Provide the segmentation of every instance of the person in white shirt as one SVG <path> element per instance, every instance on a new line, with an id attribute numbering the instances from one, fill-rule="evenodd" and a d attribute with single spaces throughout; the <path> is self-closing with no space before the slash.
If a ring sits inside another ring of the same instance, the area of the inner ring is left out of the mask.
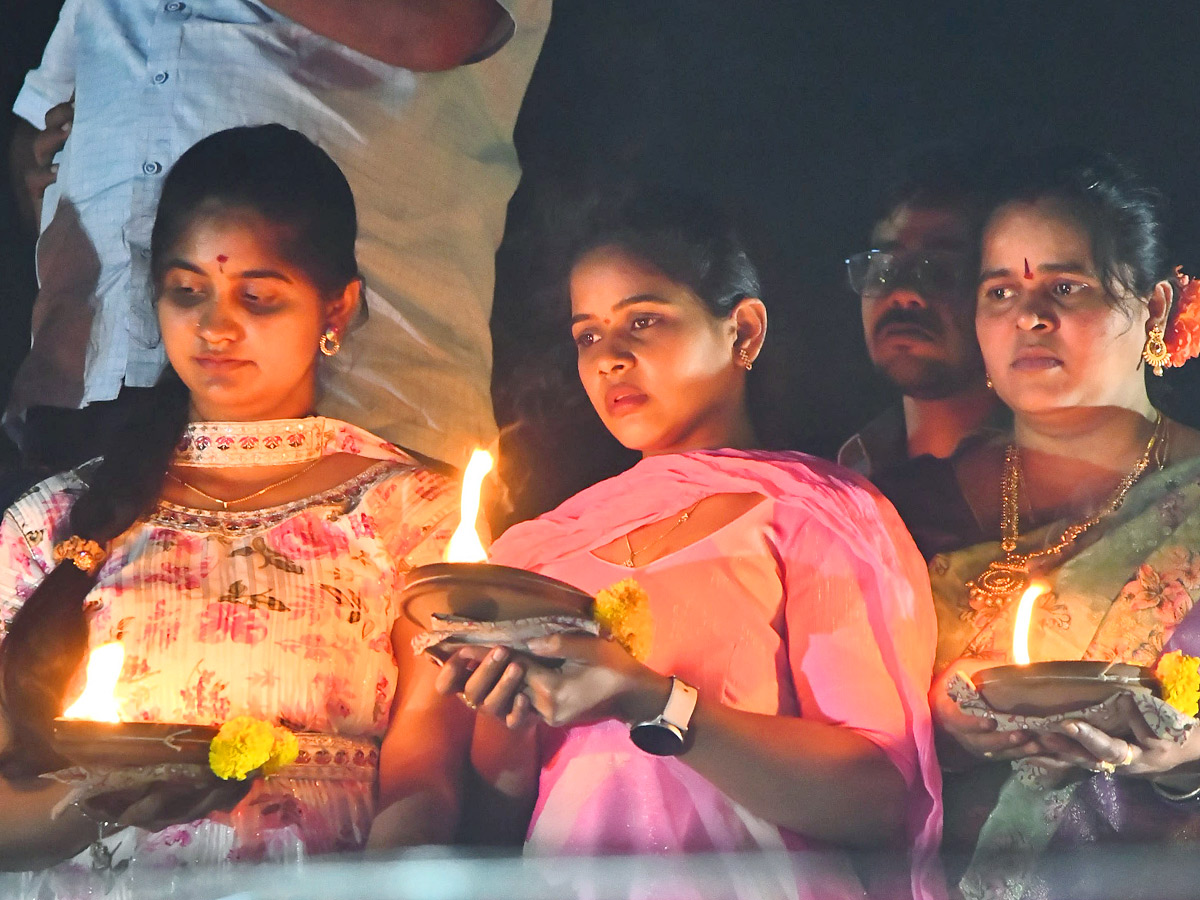
<path id="1" fill-rule="evenodd" d="M 511 138 L 517 111 L 549 22 L 550 0 L 460 0 L 454 3 L 383 0 L 67 0 L 40 67 L 30 72 L 13 108 L 28 124 L 14 138 L 13 152 L 34 190 L 45 186 L 38 251 L 39 290 L 30 352 L 17 375 L 5 420 L 30 460 L 65 466 L 92 454 L 92 435 L 120 426 L 122 390 L 152 386 L 163 366 L 163 351 L 150 301 L 148 269 L 149 235 L 162 176 L 181 153 L 206 134 L 237 125 L 279 122 L 304 132 L 334 157 L 352 185 L 360 215 L 359 258 L 366 281 L 368 322 L 339 337 L 345 345 L 317 403 L 320 413 L 348 418 L 419 453 L 453 463 L 496 436 L 490 398 L 491 348 L 489 328 L 495 252 L 503 231 L 506 208 L 521 172 Z M 101 404 L 81 416 L 69 412 L 91 404 Z"/>

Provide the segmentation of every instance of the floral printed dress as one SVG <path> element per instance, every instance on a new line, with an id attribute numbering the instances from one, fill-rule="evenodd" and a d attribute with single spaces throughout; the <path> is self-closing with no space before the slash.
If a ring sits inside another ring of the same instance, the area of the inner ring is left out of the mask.
<path id="1" fill-rule="evenodd" d="M 1120 509 L 1103 520 L 1073 553 L 1036 572 L 1050 589 L 1035 603 L 1029 633 L 1030 656 L 1034 661 L 1076 659 L 1118 661 L 1152 668 L 1163 653 L 1174 649 L 1200 656 L 1200 546 L 1200 458 L 1193 457 L 1142 478 L 1130 491 Z M 945 788 L 946 829 L 944 846 L 961 855 L 975 852 L 977 862 L 961 887 L 968 896 L 1016 898 L 1038 891 L 1032 860 L 1044 850 L 1107 842 L 1159 845 L 1200 842 L 1200 803 L 1170 804 L 1152 791 L 1148 781 L 1101 773 L 1052 791 L 1020 778 L 1008 763 L 992 763 L 959 773 L 946 773 Z M 974 601 L 966 584 L 1001 554 L 996 540 L 933 557 L 929 567 L 939 626 L 936 672 L 940 673 L 961 656 L 997 665 L 1010 663 L 1016 602 L 994 608 Z M 1020 551 L 1039 549 L 1055 540 L 1067 523 L 1056 522 L 1022 536 Z M 985 864 L 990 854 L 1001 861 L 993 868 Z"/>
<path id="2" fill-rule="evenodd" d="M 439 560 L 456 512 L 457 492 L 450 481 L 420 466 L 402 451 L 357 428 L 333 420 L 315 419 L 323 453 L 350 453 L 378 460 L 361 474 L 332 489 L 292 503 L 248 512 L 210 512 L 165 503 L 114 542 L 87 602 L 92 646 L 119 639 L 127 652 L 116 694 L 125 720 L 218 725 L 234 715 L 253 715 L 303 732 L 298 762 L 257 783 L 235 810 L 155 833 L 127 828 L 43 875 L 51 880 L 77 878 L 98 868 L 122 872 L 126 882 L 142 868 L 247 859 L 293 860 L 314 853 L 362 848 L 372 817 L 378 742 L 387 728 L 397 674 L 389 633 L 398 614 L 395 598 L 409 568 Z M 57 475 L 31 489 L 4 515 L 0 536 L 0 631 L 53 565 L 53 545 L 68 534 L 67 514 L 87 471 Z"/>

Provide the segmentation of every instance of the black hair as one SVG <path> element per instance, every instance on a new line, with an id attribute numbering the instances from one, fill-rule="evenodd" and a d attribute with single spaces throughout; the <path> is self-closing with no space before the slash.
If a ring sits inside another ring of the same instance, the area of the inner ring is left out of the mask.
<path id="1" fill-rule="evenodd" d="M 302 134 L 279 124 L 231 128 L 205 137 L 183 154 L 165 179 L 151 238 L 151 273 L 156 287 L 161 281 L 167 250 L 176 243 L 198 212 L 242 207 L 252 210 L 284 229 L 284 255 L 307 274 L 324 294 L 339 292 L 359 276 L 354 250 L 358 224 L 352 191 L 337 164 L 322 150 Z"/>
<path id="2" fill-rule="evenodd" d="M 613 192 L 596 193 L 579 208 L 580 225 L 574 244 L 566 255 L 566 275 L 586 254 L 603 247 L 613 247 L 655 268 L 674 282 L 687 286 L 715 317 L 728 316 L 742 299 L 761 296 L 760 274 L 748 255 L 728 216 L 710 200 L 661 186 L 639 186 Z"/>
<path id="3" fill-rule="evenodd" d="M 1048 200 L 1057 204 L 1088 233 L 1094 263 L 1113 306 L 1126 309 L 1125 296 L 1146 297 L 1158 282 L 1169 277 L 1166 264 L 1162 196 L 1127 165 L 1108 154 L 1080 147 L 1058 146 L 1010 158 L 996 174 L 993 195 L 994 209 L 1011 202 Z"/>
<path id="4" fill-rule="evenodd" d="M 874 220 L 876 224 L 888 218 L 899 209 L 906 206 L 921 209 L 947 209 L 961 213 L 972 227 L 979 227 L 989 208 L 990 173 L 995 166 L 996 153 L 991 148 L 980 143 L 961 141 L 944 141 L 922 145 L 891 161 L 886 168 L 886 182 Z"/>
<path id="5" fill-rule="evenodd" d="M 52 750 L 51 739 L 52 720 L 61 713 L 63 698 L 88 649 L 88 628 L 84 602 L 97 579 L 65 560 L 49 572 L 15 614 L 0 645 L 0 705 L 9 728 L 8 745 L 0 756 L 0 773 L 7 777 L 27 777 L 62 766 L 63 760 Z M 174 372 L 168 369 L 154 389 L 139 395 L 136 410 L 97 465 L 80 471 L 86 482 L 70 509 L 67 532 L 105 547 L 153 507 L 160 493 L 165 471 L 188 417 L 188 392 Z"/>
<path id="6" fill-rule="evenodd" d="M 183 154 L 166 177 L 152 236 L 151 269 L 157 285 L 169 253 L 196 215 L 211 209 L 245 207 L 284 227 L 290 255 L 323 291 L 341 290 L 358 275 L 354 252 L 356 223 L 353 199 L 344 177 L 334 162 L 299 132 L 277 124 L 229 129 L 206 137 Z M 66 560 L 50 571 L 13 617 L 0 648 L 0 704 L 9 728 L 8 744 L 0 755 L 0 774 L 10 778 L 31 776 L 63 765 L 51 744 L 52 721 L 60 714 L 64 695 L 88 648 L 88 626 L 84 602 L 97 580 Z M 169 366 L 154 388 L 139 396 L 129 422 L 117 434 L 96 465 L 80 471 L 85 482 L 70 510 L 67 532 L 105 547 L 153 509 L 161 493 L 167 467 L 188 420 L 189 399 L 186 387 Z"/>
<path id="7" fill-rule="evenodd" d="M 493 400 L 501 430 L 503 474 L 523 504 L 513 521 L 539 514 L 575 492 L 632 464 L 638 455 L 619 444 L 604 427 L 582 388 L 577 370 L 577 349 L 570 337 L 569 277 L 573 268 L 588 252 L 613 246 L 691 290 L 714 317 L 727 317 L 742 298 L 762 296 L 759 274 L 727 214 L 710 201 L 669 187 L 629 182 L 614 183 L 603 178 L 543 176 L 538 182 L 524 182 L 513 201 L 516 209 L 497 260 L 497 296 L 505 298 L 504 315 L 492 319 L 495 353 Z M 751 376 L 747 385 L 747 404 L 756 428 L 771 423 L 757 397 L 761 379 Z M 546 454 L 546 447 L 563 449 L 561 454 Z"/>

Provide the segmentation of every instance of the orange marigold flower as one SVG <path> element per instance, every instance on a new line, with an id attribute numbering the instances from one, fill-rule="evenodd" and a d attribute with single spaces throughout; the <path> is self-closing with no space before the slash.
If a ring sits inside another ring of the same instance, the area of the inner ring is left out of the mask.
<path id="1" fill-rule="evenodd" d="M 1186 655 L 1179 651 L 1172 651 L 1162 655 L 1158 662 L 1155 672 L 1162 686 L 1164 700 L 1186 715 L 1195 716 L 1200 708 L 1200 659 Z"/>
<path id="2" fill-rule="evenodd" d="M 643 662 L 648 658 L 653 640 L 654 623 L 649 607 L 649 599 L 644 589 L 633 579 L 625 579 L 598 592 L 594 601 L 592 613 L 594 619 L 622 646 L 636 659 Z"/>
<path id="3" fill-rule="evenodd" d="M 1190 359 L 1200 355 L 1200 282 L 1191 278 L 1183 272 L 1181 267 L 1176 267 L 1176 276 L 1178 289 L 1176 302 L 1168 321 L 1164 336 L 1169 356 L 1167 366 L 1180 367 Z"/>
<path id="4" fill-rule="evenodd" d="M 259 770 L 266 776 L 295 761 L 298 754 L 298 742 L 294 733 L 287 729 L 251 716 L 238 716 L 225 722 L 211 742 L 209 753 L 210 768 L 221 778 L 228 780 L 242 780 Z"/>

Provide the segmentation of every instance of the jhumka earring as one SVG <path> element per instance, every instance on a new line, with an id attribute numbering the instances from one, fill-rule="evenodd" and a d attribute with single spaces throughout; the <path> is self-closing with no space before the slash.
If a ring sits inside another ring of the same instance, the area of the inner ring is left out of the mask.
<path id="1" fill-rule="evenodd" d="M 740 347 L 738 353 L 738 359 L 741 365 L 748 371 L 752 370 L 753 366 L 753 362 L 746 347 Z"/>
<path id="2" fill-rule="evenodd" d="M 321 353 L 327 357 L 331 357 L 337 354 L 340 349 L 340 340 L 336 329 L 329 327 L 322 334 L 319 341 L 319 348 Z"/>
<path id="3" fill-rule="evenodd" d="M 1169 361 L 1169 353 L 1165 341 L 1165 328 L 1160 324 L 1151 329 L 1142 352 L 1142 356 L 1146 363 L 1151 367 L 1154 374 L 1160 377 L 1163 373 L 1163 366 Z"/>

